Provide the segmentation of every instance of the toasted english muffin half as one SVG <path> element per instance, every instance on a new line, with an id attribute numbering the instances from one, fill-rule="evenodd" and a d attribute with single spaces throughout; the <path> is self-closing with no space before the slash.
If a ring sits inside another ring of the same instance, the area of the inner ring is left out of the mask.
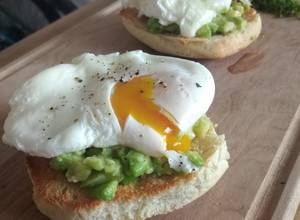
<path id="1" fill-rule="evenodd" d="M 155 215 L 168 213 L 176 209 L 180 208 L 198 198 L 210 189 L 221 177 L 228 167 L 229 154 L 227 150 L 227 146 L 223 135 L 218 136 L 212 128 L 205 139 L 194 139 L 193 144 L 193 150 L 197 150 L 202 155 L 206 162 L 204 167 L 193 173 L 184 175 L 178 174 L 161 176 L 149 175 L 143 177 L 134 185 L 120 185 L 113 201 L 104 201 L 92 198 L 77 184 L 68 183 L 62 172 L 51 169 L 49 165 L 49 159 L 28 156 L 26 159 L 27 168 L 33 185 L 33 198 L 39 210 L 48 217 L 55 220 L 82 220 L 107 219 L 116 220 L 139 219 L 145 219 Z"/>
<path id="2" fill-rule="evenodd" d="M 154 34 L 146 30 L 146 20 L 142 17 L 138 17 L 138 10 L 131 8 L 126 8 L 121 11 L 120 14 L 124 25 L 129 32 L 137 39 L 157 51 L 168 54 L 189 58 L 196 58 L 213 59 L 224 58 L 234 54 L 247 47 L 258 38 L 262 27 L 261 16 L 253 9 L 254 14 L 245 19 L 248 21 L 245 30 L 241 31 L 235 31 L 224 36 L 222 35 L 215 35 L 208 39 L 196 37 L 194 38 L 188 38 L 180 36 L 175 36 L 163 34 Z"/>

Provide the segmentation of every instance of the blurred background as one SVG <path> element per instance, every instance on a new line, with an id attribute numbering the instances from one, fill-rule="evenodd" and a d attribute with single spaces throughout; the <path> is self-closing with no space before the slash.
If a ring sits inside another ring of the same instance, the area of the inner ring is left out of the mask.
<path id="1" fill-rule="evenodd" d="M 25 37 L 64 16 L 72 12 L 82 6 L 92 1 L 97 1 L 95 0 L 0 0 L 0 51 L 12 45 Z M 292 16 L 300 18 L 300 0 L 251 0 L 254 7 L 258 10 L 271 13 L 279 17 L 290 17 Z"/>
<path id="2" fill-rule="evenodd" d="M 50 23 L 51 23 L 77 9 L 87 3 L 94 0 L 0 0 L 0 51 L 13 44 Z"/>

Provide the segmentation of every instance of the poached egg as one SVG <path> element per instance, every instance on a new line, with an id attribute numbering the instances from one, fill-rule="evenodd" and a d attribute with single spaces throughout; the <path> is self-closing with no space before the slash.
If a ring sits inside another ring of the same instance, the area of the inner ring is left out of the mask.
<path id="1" fill-rule="evenodd" d="M 132 148 L 154 157 L 166 156 L 169 160 L 171 167 L 179 167 L 180 158 L 185 161 L 185 170 L 189 171 L 195 167 L 188 161 L 186 157 L 182 158 L 182 153 L 189 150 L 193 136 L 192 127 L 199 118 L 206 113 L 214 98 L 215 86 L 213 77 L 205 67 L 198 63 L 177 58 L 150 55 L 141 51 L 133 51 L 122 54 L 116 53 L 105 55 L 97 55 L 86 53 L 74 59 L 71 64 L 62 64 L 46 69 L 29 80 L 13 95 L 9 102 L 11 110 L 4 124 L 4 130 L 3 141 L 30 155 L 51 158 L 62 154 L 85 149 L 92 146 L 102 148 L 121 144 Z"/>
<path id="2" fill-rule="evenodd" d="M 178 24 L 180 28 L 181 35 L 187 37 L 195 37 L 198 30 L 204 25 L 210 23 L 216 15 L 222 11 L 222 10 L 230 8 L 232 0 L 149 0 L 122 0 L 123 7 L 128 7 L 135 8 L 139 11 L 139 15 L 144 15 L 148 17 L 153 17 L 159 19 L 160 25 L 168 25 L 174 23 Z"/>

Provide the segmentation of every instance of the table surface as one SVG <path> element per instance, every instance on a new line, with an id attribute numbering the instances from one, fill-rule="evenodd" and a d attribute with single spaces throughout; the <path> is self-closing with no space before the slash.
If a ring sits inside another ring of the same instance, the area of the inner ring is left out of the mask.
<path id="1" fill-rule="evenodd" d="M 293 132 L 289 127 L 297 118 L 295 113 L 299 105 L 300 95 L 299 87 L 300 83 L 300 41 L 299 36 L 300 30 L 299 21 L 292 19 L 277 19 L 269 15 L 263 15 L 263 32 L 258 41 L 242 52 L 226 59 L 213 61 L 201 60 L 214 74 L 217 91 L 215 101 L 208 114 L 219 124 L 219 131 L 226 134 L 231 154 L 230 169 L 217 185 L 208 193 L 201 198 L 186 207 L 166 216 L 154 218 L 158 219 L 197 219 L 200 214 L 205 219 L 259 219 L 272 216 L 285 185 L 289 178 L 289 170 L 293 167 L 293 163 L 287 161 L 295 161 L 299 152 L 295 147 L 295 143 L 284 141 L 284 136 Z M 73 57 L 86 51 L 101 53 L 139 49 L 158 54 L 135 40 L 128 34 L 121 24 L 117 14 L 119 8 L 118 4 L 109 5 L 113 0 L 104 0 L 91 3 L 79 10 L 52 24 L 22 41 L 0 53 L 0 135 L 3 131 L 2 125 L 9 109 L 7 103 L 13 91 L 27 79 L 42 69 L 61 62 L 67 62 Z M 0 195 L 2 199 L 0 203 L 0 219 L 45 219 L 36 209 L 31 199 L 31 186 L 23 164 L 24 155 L 2 144 L 0 148 Z"/>

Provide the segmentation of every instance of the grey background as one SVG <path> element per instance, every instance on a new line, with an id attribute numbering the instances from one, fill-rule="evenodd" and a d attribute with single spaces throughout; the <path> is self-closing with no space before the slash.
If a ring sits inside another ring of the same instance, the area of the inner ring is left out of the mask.
<path id="1" fill-rule="evenodd" d="M 48 24 L 47 20 L 35 5 L 29 0 L 0 0 L 0 6 L 5 9 L 12 14 L 17 16 L 24 23 L 31 29 L 35 31 L 39 29 Z M 9 27 L 10 25 L 10 21 L 4 14 L 0 12 L 0 26 L 5 27 Z M 69 0 L 74 3 L 79 7 L 93 0 Z"/>

